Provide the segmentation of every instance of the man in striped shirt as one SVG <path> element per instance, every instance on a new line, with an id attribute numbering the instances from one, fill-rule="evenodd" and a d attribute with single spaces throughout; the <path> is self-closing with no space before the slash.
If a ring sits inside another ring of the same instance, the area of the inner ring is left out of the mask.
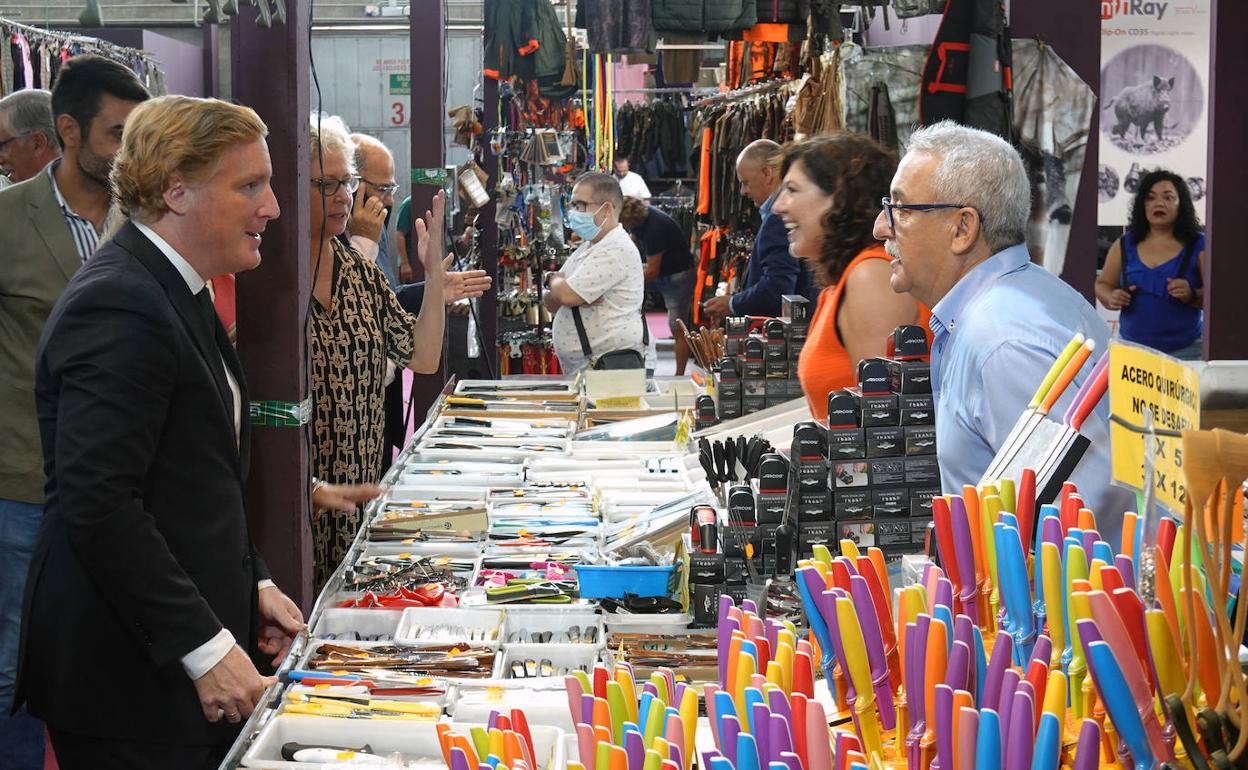
<path id="1" fill-rule="evenodd" d="M 59 72 L 51 94 L 53 120 L 65 154 L 28 180 L 0 191 L 0 335 L 0 617 L 0 745 L 13 754 L 17 766 L 41 766 L 44 727 L 23 711 L 9 718 L 17 666 L 19 627 L 27 569 L 43 510 L 44 476 L 34 397 L 35 352 L 47 317 L 72 275 L 90 258 L 98 243 L 111 202 L 109 175 L 129 112 L 149 95 L 126 66 L 95 55 L 70 58 Z"/>

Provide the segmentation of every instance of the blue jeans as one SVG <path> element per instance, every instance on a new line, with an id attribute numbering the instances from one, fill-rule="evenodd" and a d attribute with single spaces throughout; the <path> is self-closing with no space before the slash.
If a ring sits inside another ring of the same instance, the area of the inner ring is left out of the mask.
<path id="1" fill-rule="evenodd" d="M 23 597 L 33 546 L 43 514 L 43 505 L 0 498 L 0 746 L 5 746 L 8 757 L 0 762 L 12 761 L 15 768 L 41 768 L 44 742 L 43 724 L 22 710 L 11 718 L 8 713 L 14 697 Z"/>

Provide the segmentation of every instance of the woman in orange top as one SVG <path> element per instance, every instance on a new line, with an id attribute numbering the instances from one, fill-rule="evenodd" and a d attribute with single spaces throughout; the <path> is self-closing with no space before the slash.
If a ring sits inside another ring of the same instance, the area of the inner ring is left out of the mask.
<path id="1" fill-rule="evenodd" d="M 810 263 L 823 287 L 799 361 L 798 374 L 812 414 L 819 420 L 826 419 L 828 392 L 855 385 L 857 365 L 861 359 L 885 355 L 886 338 L 899 324 L 925 324 L 930 313 L 907 294 L 894 293 L 890 285 L 890 258 L 871 233 L 883 197 L 887 195 L 897 163 L 895 156 L 865 134 L 842 132 L 804 140 L 787 147 L 783 170 L 784 177 L 773 210 L 785 220 L 792 254 Z"/>

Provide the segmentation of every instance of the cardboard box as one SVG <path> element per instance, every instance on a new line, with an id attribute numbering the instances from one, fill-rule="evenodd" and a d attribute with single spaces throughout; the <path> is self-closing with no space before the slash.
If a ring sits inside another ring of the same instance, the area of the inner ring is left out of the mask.
<path id="1" fill-rule="evenodd" d="M 783 521 L 786 495 L 760 494 L 758 502 L 758 519 L 760 527 L 769 527 L 773 529 Z"/>
<path id="2" fill-rule="evenodd" d="M 932 391 L 930 365 L 928 361 L 901 361 L 893 359 L 881 359 L 887 362 L 889 388 L 892 392 L 904 395 L 917 394 L 930 394 Z"/>
<path id="3" fill-rule="evenodd" d="M 836 520 L 849 519 L 861 519 L 870 518 L 872 514 L 872 500 L 870 491 L 865 489 L 856 491 L 836 492 L 835 496 L 834 511 Z"/>
<path id="4" fill-rule="evenodd" d="M 891 391 L 889 381 L 889 368 L 886 359 L 878 358 L 871 358 L 860 361 L 858 367 L 858 385 L 862 395 L 888 395 Z"/>
<path id="5" fill-rule="evenodd" d="M 750 325 L 750 319 L 746 316 L 728 316 L 724 321 L 725 335 L 727 339 L 742 339 L 748 336 Z"/>
<path id="6" fill-rule="evenodd" d="M 769 398 L 777 398 L 786 399 L 788 389 L 787 380 L 787 376 L 778 378 L 769 378 L 764 380 L 764 395 Z"/>
<path id="7" fill-rule="evenodd" d="M 819 491 L 808 491 L 804 489 L 799 493 L 798 516 L 798 521 L 803 524 L 830 522 L 834 517 L 833 504 L 833 494 L 826 489 Z"/>
<path id="8" fill-rule="evenodd" d="M 829 393 L 827 397 L 828 411 L 827 425 L 829 429 L 842 428 L 856 428 L 861 427 L 861 408 L 860 399 L 853 393 L 847 390 L 840 390 Z"/>
<path id="9" fill-rule="evenodd" d="M 788 384 L 788 395 L 790 400 L 804 398 L 805 394 L 800 381 L 796 375 L 791 371 L 789 377 L 786 381 Z"/>
<path id="10" fill-rule="evenodd" d="M 718 415 L 721 421 L 733 419 L 743 416 L 743 406 L 740 398 L 726 399 L 721 398 L 717 406 Z"/>
<path id="11" fill-rule="evenodd" d="M 814 309 L 808 298 L 802 295 L 791 294 L 781 296 L 781 317 L 788 320 L 793 325 L 809 325 Z"/>
<path id="12" fill-rule="evenodd" d="M 772 360 L 769 359 L 765 365 L 765 376 L 772 381 L 787 381 L 789 374 L 788 359 Z M 787 384 L 783 386 L 785 394 L 787 394 Z"/>
<path id="13" fill-rule="evenodd" d="M 827 430 L 827 448 L 829 461 L 863 459 L 866 455 L 865 430 L 860 428 L 839 428 Z"/>
<path id="14" fill-rule="evenodd" d="M 730 525 L 724 528 L 724 532 L 722 537 L 721 548 L 725 557 L 731 557 L 744 558 L 746 554 L 745 550 L 746 544 L 752 544 L 755 556 L 760 553 L 762 538 L 761 530 L 756 526 L 746 526 Z"/>
<path id="15" fill-rule="evenodd" d="M 813 549 L 815 545 L 825 545 L 831 550 L 835 551 L 836 542 L 832 539 L 835 532 L 835 524 L 830 521 L 812 524 L 804 523 L 798 527 L 798 546 L 799 554 L 804 558 L 809 558 L 813 556 Z"/>
<path id="16" fill-rule="evenodd" d="M 932 426 L 912 426 L 904 428 L 905 450 L 906 456 L 927 456 L 936 454 L 936 428 Z"/>
<path id="17" fill-rule="evenodd" d="M 904 426 L 935 426 L 935 412 L 933 400 L 933 395 L 929 394 L 905 395 L 899 395 L 900 415 L 900 424 Z"/>
<path id="18" fill-rule="evenodd" d="M 907 481 L 907 460 L 903 458 L 884 458 L 868 460 L 868 476 L 870 486 L 880 488 L 898 486 L 907 486 L 911 483 Z M 914 458 L 924 460 L 929 458 Z"/>
<path id="19" fill-rule="evenodd" d="M 850 461 L 844 461 L 832 460 L 830 464 L 830 487 L 836 490 L 851 488 L 862 488 L 871 483 L 868 463 L 860 460 Z"/>
<path id="20" fill-rule="evenodd" d="M 876 518 L 886 518 L 909 517 L 910 513 L 910 493 L 908 488 L 904 487 L 877 489 L 872 491 L 872 498 L 873 512 Z"/>
<path id="21" fill-rule="evenodd" d="M 737 358 L 744 355 L 744 338 L 726 337 L 724 343 L 724 353 L 725 357 Z"/>
<path id="22" fill-rule="evenodd" d="M 748 573 L 747 560 L 742 557 L 731 557 L 725 556 L 725 583 L 730 584 L 742 584 L 747 581 Z"/>
<path id="23" fill-rule="evenodd" d="M 905 434 L 903 429 L 899 427 L 878 427 L 865 429 L 867 458 L 902 457 L 906 454 Z"/>
<path id="24" fill-rule="evenodd" d="M 922 518 L 920 519 L 912 519 L 912 526 L 911 530 L 912 536 L 912 544 L 916 546 L 916 550 L 921 551 L 926 542 L 926 537 L 929 525 L 932 523 L 933 519 L 929 518 Z"/>
<path id="25" fill-rule="evenodd" d="M 766 358 L 765 343 L 760 337 L 747 337 L 744 343 L 744 351 L 745 359 L 742 374 L 742 379 L 755 378 L 762 379 L 765 375 L 765 364 Z"/>
<path id="26" fill-rule="evenodd" d="M 940 487 L 912 487 L 910 493 L 910 515 L 913 517 L 931 517 L 933 514 L 932 503 L 933 498 L 941 493 Z"/>
<path id="27" fill-rule="evenodd" d="M 932 456 L 925 457 L 911 457 L 905 458 L 904 477 L 904 484 L 911 486 L 938 486 L 940 482 L 939 468 L 936 457 Z"/>
<path id="28" fill-rule="evenodd" d="M 876 545 L 881 548 L 896 547 L 909 548 L 912 544 L 912 521 L 908 518 L 893 518 L 881 519 L 877 517 L 874 522 L 875 526 L 874 531 Z"/>
<path id="29" fill-rule="evenodd" d="M 791 363 L 797 363 L 800 359 L 801 354 L 807 342 L 807 338 L 804 334 L 799 336 L 794 336 L 787 341 L 788 357 Z"/>
<path id="30" fill-rule="evenodd" d="M 872 519 L 858 520 L 841 520 L 838 516 L 834 532 L 835 542 L 839 544 L 840 540 L 847 539 L 853 542 L 862 550 L 876 546 L 875 523 Z M 834 553 L 840 549 L 833 549 Z"/>
<path id="31" fill-rule="evenodd" d="M 758 413 L 762 411 L 768 407 L 765 397 L 751 396 L 747 396 L 742 398 L 742 416 Z"/>

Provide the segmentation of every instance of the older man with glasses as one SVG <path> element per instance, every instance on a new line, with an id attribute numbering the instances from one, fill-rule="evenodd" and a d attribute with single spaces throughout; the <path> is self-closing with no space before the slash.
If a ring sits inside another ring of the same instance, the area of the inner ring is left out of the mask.
<path id="1" fill-rule="evenodd" d="M 1108 342 L 1108 329 L 1087 300 L 1059 278 L 1031 263 L 1024 239 L 1030 206 L 1030 186 L 1020 156 L 1008 143 L 994 134 L 945 122 L 914 132 L 873 229 L 893 259 L 891 281 L 894 291 L 907 292 L 932 309 L 932 382 L 937 414 L 937 444 L 943 489 L 950 492 L 978 482 L 1050 367 L 1075 333 L 1082 333 L 1103 352 Z M 1108 411 L 1103 404 L 1086 420 L 1082 432 L 1092 444 L 1072 475 L 1089 507 L 1097 513 L 1102 535 L 1116 541 L 1127 496 L 1110 485 Z M 1063 413 L 1092 367 L 1084 367 L 1053 411 Z"/>
<path id="2" fill-rule="evenodd" d="M 34 177 L 50 163 L 62 155 L 53 117 L 50 91 L 36 89 L 29 89 L 13 93 L 0 100 L 0 176 L 13 183 L 18 183 Z"/>

